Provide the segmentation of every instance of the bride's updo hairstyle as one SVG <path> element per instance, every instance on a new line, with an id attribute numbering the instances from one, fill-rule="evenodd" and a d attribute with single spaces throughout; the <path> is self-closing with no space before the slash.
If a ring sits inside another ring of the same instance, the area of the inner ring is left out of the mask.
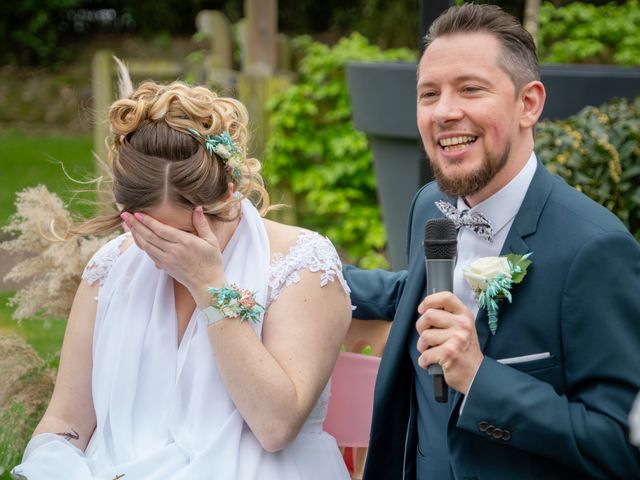
<path id="1" fill-rule="evenodd" d="M 269 209 L 269 198 L 260 174 L 261 166 L 259 160 L 246 157 L 248 135 L 247 130 L 248 114 L 243 104 L 232 98 L 218 96 L 207 88 L 199 86 L 192 87 L 180 82 L 163 85 L 147 80 L 130 94 L 114 102 L 109 109 L 110 128 L 113 135 L 109 158 L 114 200 L 123 211 L 134 212 L 158 206 L 165 200 L 188 209 L 203 206 L 205 213 L 225 222 L 237 217 L 239 209 L 231 207 L 246 196 L 264 213 Z M 236 148 L 235 170 L 227 166 L 226 159 L 207 149 L 204 139 L 227 132 Z M 85 235 L 112 231 L 121 226 L 119 212 L 94 219 L 75 229 L 76 233 Z M 126 70 L 121 68 L 121 85 L 131 85 Z M 229 183 L 234 185 L 235 195 L 229 195 Z"/>

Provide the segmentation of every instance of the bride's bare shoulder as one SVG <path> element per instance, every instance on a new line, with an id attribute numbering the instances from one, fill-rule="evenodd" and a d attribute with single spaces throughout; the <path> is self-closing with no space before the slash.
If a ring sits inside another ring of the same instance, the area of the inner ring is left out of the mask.
<path id="1" fill-rule="evenodd" d="M 286 254 L 289 250 L 296 242 L 301 233 L 307 230 L 300 227 L 283 224 L 268 219 L 264 219 L 265 226 L 270 245 L 272 255 L 278 253 Z"/>

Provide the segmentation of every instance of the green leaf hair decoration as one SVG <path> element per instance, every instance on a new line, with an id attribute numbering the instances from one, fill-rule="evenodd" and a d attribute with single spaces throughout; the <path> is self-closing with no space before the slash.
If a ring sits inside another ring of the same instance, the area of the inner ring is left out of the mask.
<path id="1" fill-rule="evenodd" d="M 188 131 L 197 138 L 203 140 L 206 148 L 211 156 L 215 155 L 219 157 L 234 179 L 240 179 L 240 172 L 239 168 L 243 159 L 240 151 L 227 131 L 214 135 L 208 135 L 204 136 L 190 127 Z"/>

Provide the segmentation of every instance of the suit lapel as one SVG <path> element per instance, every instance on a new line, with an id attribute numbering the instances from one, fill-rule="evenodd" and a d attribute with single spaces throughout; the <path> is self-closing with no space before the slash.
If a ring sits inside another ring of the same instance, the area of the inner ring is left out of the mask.
<path id="1" fill-rule="evenodd" d="M 548 197 L 552 189 L 554 178 L 539 161 L 537 167 L 526 195 L 510 229 L 500 254 L 501 256 L 511 253 L 524 254 L 530 251 L 525 239 L 536 232 L 538 223 Z M 481 351 L 485 351 L 491 335 L 489 330 L 486 311 L 481 308 L 476 317 L 476 327 Z M 455 406 L 462 396 L 457 391 L 451 404 L 452 411 L 456 411 Z"/>

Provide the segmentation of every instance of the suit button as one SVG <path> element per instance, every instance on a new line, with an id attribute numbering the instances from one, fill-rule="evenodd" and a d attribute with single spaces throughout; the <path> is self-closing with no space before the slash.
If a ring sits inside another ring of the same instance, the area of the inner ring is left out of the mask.
<path id="1" fill-rule="evenodd" d="M 511 437 L 511 432 L 508 430 L 503 430 L 502 435 L 502 440 L 507 441 L 509 441 Z"/>
<path id="2" fill-rule="evenodd" d="M 501 439 L 502 438 L 503 430 L 500 428 L 498 428 L 496 427 L 491 434 L 493 438 L 497 439 Z"/>
<path id="3" fill-rule="evenodd" d="M 478 427 L 479 431 L 484 432 L 486 431 L 488 426 L 489 426 L 488 422 L 484 421 L 480 421 L 482 422 L 479 422 Z"/>
<path id="4" fill-rule="evenodd" d="M 490 436 L 491 436 L 496 427 L 492 425 L 489 425 L 487 428 L 485 433 Z"/>

